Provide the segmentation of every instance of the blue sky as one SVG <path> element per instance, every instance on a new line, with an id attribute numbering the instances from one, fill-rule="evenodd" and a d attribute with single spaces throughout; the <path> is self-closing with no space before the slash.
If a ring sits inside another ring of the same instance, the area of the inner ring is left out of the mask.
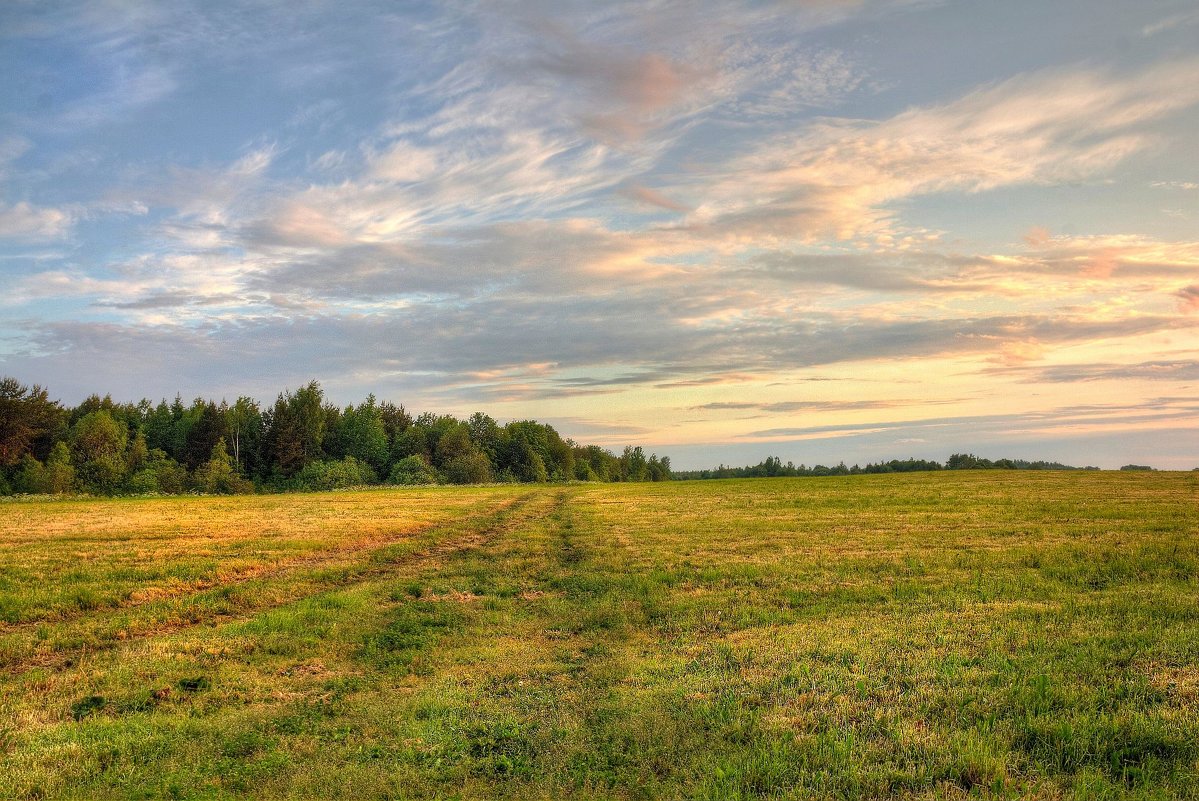
<path id="1" fill-rule="evenodd" d="M 646 445 L 689 467 L 778 456 L 803 463 L 930 457 L 961 451 L 1116 467 L 1129 461 L 1189 470 L 1199 462 L 1199 11 L 1192 2 L 977 2 L 796 0 L 779 3 L 648 3 L 16 2 L 0 5 L 0 370 L 73 403 L 94 390 L 120 398 L 272 395 L 317 377 L 336 402 L 356 401 L 371 391 L 412 408 L 548 420 L 579 441 Z"/>

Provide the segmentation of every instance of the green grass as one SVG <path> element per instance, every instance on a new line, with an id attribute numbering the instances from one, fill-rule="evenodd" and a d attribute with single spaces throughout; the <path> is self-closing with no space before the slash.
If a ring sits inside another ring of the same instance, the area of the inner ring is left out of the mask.
<path id="1" fill-rule="evenodd" d="M 1155 473 L 1023 473 L 999 471 L 640 485 L 426 489 L 224 499 L 22 502 L 0 504 L 0 796 L 23 798 L 880 798 L 1199 798 L 1199 475 Z"/>

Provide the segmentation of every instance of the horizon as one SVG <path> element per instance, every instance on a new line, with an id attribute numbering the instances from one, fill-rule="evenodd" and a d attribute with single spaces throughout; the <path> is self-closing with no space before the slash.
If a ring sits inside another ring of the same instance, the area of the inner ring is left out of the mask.
<path id="1" fill-rule="evenodd" d="M 798 467 L 834 467 L 841 465 L 852 467 L 863 467 L 873 464 L 916 459 L 933 461 L 944 464 L 952 456 L 959 453 L 993 461 L 1006 460 L 1033 462 L 1055 462 L 1073 469 L 1121 470 L 1127 467 L 1148 467 L 1153 470 L 1176 470 L 1188 472 L 1199 468 L 1160 468 L 1153 465 L 1138 465 L 1134 463 L 1126 463 L 1116 467 L 1073 463 L 1068 460 L 1042 457 L 1030 458 L 1014 454 L 994 455 L 968 448 L 939 456 L 931 453 L 925 456 L 889 457 L 883 458 L 868 456 L 855 460 L 840 458 L 820 460 L 809 463 L 781 457 L 774 453 L 742 463 L 734 462 L 703 463 L 693 462 L 685 466 L 676 465 L 670 452 L 648 446 L 645 454 L 671 458 L 672 469 L 676 472 L 697 472 L 722 468 L 740 469 L 754 466 L 769 458 L 779 458 L 782 464 Z M 59 401 L 67 409 L 80 406 L 83 402 L 91 398 L 107 399 L 116 404 L 139 404 L 144 401 L 156 405 L 160 403 L 170 403 L 177 399 L 187 405 L 198 401 L 213 402 L 219 405 L 229 403 L 231 398 L 223 396 L 219 398 L 201 395 L 186 399 L 177 391 L 174 396 L 155 399 L 144 397 L 136 399 L 111 397 L 107 394 L 90 393 L 73 403 L 66 403 L 54 397 L 50 391 L 50 399 Z M 581 446 L 597 444 L 615 454 L 619 453 L 627 443 L 616 441 L 593 442 L 580 440 L 568 431 L 558 431 L 559 434 Z M 391 402 L 402 408 L 415 419 L 424 413 L 443 414 L 436 409 L 409 409 L 402 402 L 368 393 L 378 402 Z M 342 409 L 364 401 L 366 397 L 349 400 L 339 403 L 325 395 L 325 403 Z M 253 397 L 264 411 L 270 408 L 270 399 L 265 397 Z M 524 418 L 496 418 L 498 424 L 503 425 Z M 276 395 L 281 397 L 300 387 L 286 387 Z M 316 383 L 324 390 L 324 384 L 317 379 L 311 379 Z M 487 414 L 483 408 L 475 410 Z M 301 382 L 306 385 L 311 382 Z"/>
<path id="2" fill-rule="evenodd" d="M 317 376 L 330 401 L 342 406 L 373 394 L 414 411 L 538 420 L 583 443 L 639 446 L 670 458 L 677 471 L 754 464 L 769 456 L 803 465 L 937 459 L 957 453 L 1115 469 L 1129 463 L 1182 471 L 1199 467 L 1199 17 L 1192 2 L 1060 2 L 1027 13 L 1006 4 L 816 0 L 785 4 L 554 4 L 378 5 L 113 2 L 0 7 L 0 192 L 0 371 L 74 406 L 93 393 L 123 401 L 251 396 L 265 403 Z"/>

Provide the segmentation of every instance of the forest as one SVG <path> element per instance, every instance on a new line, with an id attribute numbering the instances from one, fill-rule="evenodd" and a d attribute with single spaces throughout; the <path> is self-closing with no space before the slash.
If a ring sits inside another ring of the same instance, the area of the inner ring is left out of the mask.
<path id="1" fill-rule="evenodd" d="M 1097 466 L 1076 467 L 1056 462 L 1004 458 L 992 460 L 969 454 L 955 453 L 943 464 L 934 460 L 920 459 L 893 460 L 861 465 L 846 466 L 843 462 L 831 467 L 819 464 L 810 467 L 802 464 L 797 466 L 792 462 L 783 463 L 777 455 L 768 457 L 758 464 L 736 467 L 721 465 L 716 468 L 673 472 L 672 477 L 677 480 L 693 480 L 735 478 L 805 477 L 937 471 L 942 470 L 1098 470 Z M 1126 466 L 1123 471 L 1136 466 Z"/>
<path id="2" fill-rule="evenodd" d="M 671 479 L 670 458 L 646 455 L 641 447 L 627 446 L 619 456 L 597 445 L 581 445 L 562 437 L 552 426 L 529 419 L 502 424 L 480 411 L 466 420 L 426 412 L 414 417 L 402 406 L 370 396 L 359 404 L 342 407 L 328 401 L 318 381 L 281 393 L 269 407 L 243 395 L 232 404 L 199 398 L 186 405 L 179 395 L 173 401 L 121 403 L 94 394 L 72 409 L 50 398 L 47 389 L 5 377 L 0 378 L 0 494 L 57 494 L 79 492 L 104 495 L 204 493 L 223 494 L 298 490 L 324 490 L 376 484 L 436 484 L 537 483 L 551 481 L 659 481 Z"/>

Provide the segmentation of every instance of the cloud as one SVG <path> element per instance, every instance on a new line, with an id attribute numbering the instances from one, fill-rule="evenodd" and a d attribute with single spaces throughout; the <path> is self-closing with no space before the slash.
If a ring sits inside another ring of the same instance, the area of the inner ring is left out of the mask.
<path id="1" fill-rule="evenodd" d="M 1048 343 L 1082 342 L 1160 330 L 1176 324 L 1172 318 L 1066 322 L 1055 318 L 1017 317 L 935 321 L 881 321 L 848 323 L 826 315 L 801 322 L 773 320 L 722 328 L 696 329 L 672 323 L 660 298 L 635 296 L 619 304 L 599 298 L 560 299 L 554 316 L 539 313 L 540 299 L 443 306 L 418 305 L 363 314 L 332 314 L 320 310 L 276 312 L 263 305 L 257 315 L 179 317 L 177 312 L 137 324 L 66 322 L 28 326 L 25 344 L 8 359 L 4 369 L 72 385 L 98 363 L 127 364 L 129 385 L 157 388 L 169 381 L 229 380 L 219 374 L 225 355 L 236 354 L 238 374 L 289 386 L 315 376 L 337 384 L 372 377 L 380 385 L 451 387 L 472 373 L 521 368 L 534 362 L 553 366 L 520 382 L 539 397 L 567 396 L 573 390 L 663 385 L 672 381 L 727 382 L 731 374 L 761 378 L 807 367 L 851 362 L 991 352 L 997 338 L 1033 336 Z M 613 372 L 612 376 L 574 377 L 602 367 Z M 479 397 L 466 385 L 461 397 Z M 43 352 L 54 352 L 52 360 L 37 358 Z M 622 373 L 620 364 L 638 366 Z"/>
<path id="2" fill-rule="evenodd" d="M 620 194 L 630 199 L 649 206 L 677 212 L 688 212 L 691 208 L 668 198 L 659 192 L 636 183 L 630 183 L 619 190 Z"/>
<path id="3" fill-rule="evenodd" d="M 49 240 L 62 238 L 68 234 L 75 221 L 74 214 L 64 209 L 37 206 L 23 201 L 10 205 L 0 204 L 0 238 L 9 238 L 21 240 Z"/>
<path id="4" fill-rule="evenodd" d="M 891 400 L 819 401 L 749 402 L 714 402 L 691 407 L 690 410 L 727 411 L 755 410 L 773 414 L 788 414 L 798 412 L 839 412 L 898 408 L 956 403 L 956 400 L 947 401 L 923 399 L 897 399 Z"/>
<path id="5" fill-rule="evenodd" d="M 978 192 L 1011 185 L 1060 183 L 1102 173 L 1151 144 L 1138 127 L 1199 103 L 1199 61 L 1189 60 L 1157 66 L 1127 77 L 1096 70 L 1054 70 L 1026 75 L 975 91 L 944 105 L 915 108 L 881 122 L 830 120 L 810 126 L 796 135 L 781 135 L 728 162 L 687 221 L 687 230 L 711 236 L 812 240 L 895 234 L 898 224 L 891 204 L 902 199 L 943 192 Z"/>
<path id="6" fill-rule="evenodd" d="M 726 80 L 733 89 L 726 113 L 741 117 L 788 116 L 813 107 L 832 107 L 861 87 L 865 80 L 865 71 L 842 51 L 827 49 L 810 49 L 799 43 L 784 45 L 773 42 L 768 46 L 747 38 L 732 45 L 725 53 Z"/>
<path id="7" fill-rule="evenodd" d="M 988 275 L 964 276 L 959 261 L 932 250 L 924 250 L 917 253 L 813 253 L 778 249 L 747 258 L 738 266 L 729 268 L 728 274 L 748 281 L 778 283 L 783 288 L 796 285 L 833 286 L 881 292 L 924 293 L 992 291 L 996 288 Z"/>
<path id="8" fill-rule="evenodd" d="M 1143 27 L 1141 32 L 1143 37 L 1152 37 L 1176 28 L 1199 24 L 1199 11 L 1188 11 L 1171 15 Z"/>
<path id="9" fill-rule="evenodd" d="M 607 421 L 600 421 L 575 417 L 542 417 L 540 421 L 554 426 L 556 430 L 568 437 L 586 438 L 588 442 L 596 439 L 636 437 L 649 433 L 650 429 L 633 424 Z"/>
<path id="10" fill-rule="evenodd" d="M 0 181 L 6 177 L 9 165 L 31 149 L 32 143 L 25 137 L 14 135 L 0 136 Z"/>
<path id="11" fill-rule="evenodd" d="M 1158 360 L 1124 364 L 1114 363 L 1073 364 L 991 371 L 1003 374 L 1012 374 L 1029 383 L 1070 383 L 1100 381 L 1199 381 L 1199 361 L 1191 359 L 1175 360 Z"/>
<path id="12" fill-rule="evenodd" d="M 1022 437 L 1051 434 L 1074 433 L 1079 435 L 1099 431 L 1139 430 L 1149 426 L 1173 426 L 1182 421 L 1194 420 L 1199 423 L 1199 402 L 1192 398 L 1158 398 L 1154 403 L 1142 405 L 1114 404 L 1056 407 L 1038 411 L 996 414 L 839 424 L 758 430 L 744 433 L 740 438 L 750 440 L 795 440 L 828 436 L 860 435 L 884 432 L 910 433 L 933 432 L 944 442 L 948 430 L 955 432 L 970 431 L 973 438 L 999 433 Z"/>
<path id="13" fill-rule="evenodd" d="M 120 65 L 111 70 L 111 84 L 103 89 L 79 99 L 60 113 L 53 123 L 54 127 L 67 129 L 100 124 L 125 117 L 134 109 L 160 101 L 175 91 L 178 85 L 173 75 L 167 69 L 157 66 L 131 67 Z"/>
<path id="14" fill-rule="evenodd" d="M 479 22 L 496 46 L 478 54 L 482 70 L 522 85 L 523 95 L 556 95 L 556 115 L 570 120 L 582 135 L 630 152 L 679 137 L 705 115 L 733 119 L 770 116 L 785 117 L 812 106 L 832 106 L 862 85 L 862 70 L 843 52 L 827 47 L 815 47 L 802 41 L 804 34 L 854 16 L 865 17 L 899 7 L 902 3 L 810 2 L 760 5 L 752 8 L 713 4 L 700 8 L 688 3 L 665 2 L 610 8 L 583 13 L 569 6 L 483 7 Z"/>
<path id="15" fill-rule="evenodd" d="M 118 301 L 114 300 L 102 301 L 96 304 L 116 309 L 143 310 L 178 309 L 182 307 L 197 305 L 210 306 L 221 304 L 244 304 L 245 298 L 234 295 L 210 295 L 198 294 L 185 290 L 155 291 L 129 301 Z"/>
<path id="16" fill-rule="evenodd" d="M 1199 284 L 1192 284 L 1178 291 L 1177 294 L 1180 299 L 1183 309 L 1190 311 L 1199 311 Z"/>

